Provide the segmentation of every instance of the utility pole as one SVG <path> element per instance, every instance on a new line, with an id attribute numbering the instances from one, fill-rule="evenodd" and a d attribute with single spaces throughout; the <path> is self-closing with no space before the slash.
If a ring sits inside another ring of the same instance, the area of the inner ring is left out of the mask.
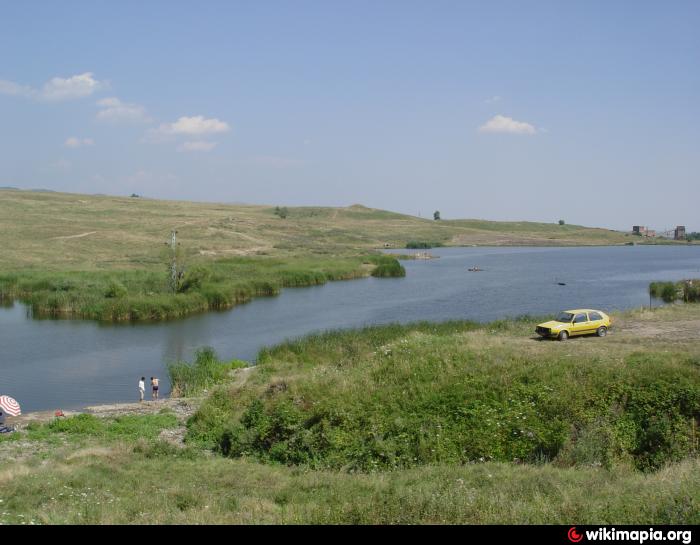
<path id="1" fill-rule="evenodd" d="M 177 236 L 178 230 L 171 230 L 170 251 L 170 286 L 173 293 L 177 293 L 180 278 L 183 272 L 179 270 L 178 257 L 178 247 Z"/>

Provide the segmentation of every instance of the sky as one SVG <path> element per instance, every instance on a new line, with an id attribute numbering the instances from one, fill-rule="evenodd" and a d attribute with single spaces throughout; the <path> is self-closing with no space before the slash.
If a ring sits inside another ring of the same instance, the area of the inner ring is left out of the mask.
<path id="1" fill-rule="evenodd" d="M 342 206 L 358 204 L 428 217 L 437 209 L 443 218 L 555 221 L 628 230 L 636 223 L 665 231 L 679 224 L 700 232 L 700 1 L 480 1 L 415 0 L 98 1 L 0 1 L 0 186 L 231 203 Z"/>

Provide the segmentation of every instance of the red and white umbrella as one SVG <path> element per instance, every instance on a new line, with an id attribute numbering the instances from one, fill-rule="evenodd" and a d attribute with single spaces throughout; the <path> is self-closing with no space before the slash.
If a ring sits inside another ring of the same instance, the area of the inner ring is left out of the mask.
<path id="1" fill-rule="evenodd" d="M 11 416 L 18 416 L 21 414 L 21 410 L 20 406 L 16 400 L 11 397 L 4 395 L 0 396 L 0 409 L 8 415 Z"/>

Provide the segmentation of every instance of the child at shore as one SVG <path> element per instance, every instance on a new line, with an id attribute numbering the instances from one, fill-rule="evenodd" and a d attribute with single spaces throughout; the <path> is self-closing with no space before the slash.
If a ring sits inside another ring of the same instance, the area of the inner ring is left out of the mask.
<path id="1" fill-rule="evenodd" d="M 152 393 L 152 399 L 156 400 L 157 398 L 158 400 L 159 390 L 159 379 L 156 377 L 151 377 Z"/>
<path id="2" fill-rule="evenodd" d="M 141 403 L 144 399 L 145 391 L 145 377 L 141 377 L 141 378 L 138 384 L 139 394 L 140 398 L 139 400 Z"/>

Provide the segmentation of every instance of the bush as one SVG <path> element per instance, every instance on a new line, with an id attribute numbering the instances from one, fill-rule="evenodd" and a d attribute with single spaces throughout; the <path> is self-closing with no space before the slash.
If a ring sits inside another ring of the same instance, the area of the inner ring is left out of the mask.
<path id="1" fill-rule="evenodd" d="M 116 280 L 111 280 L 104 294 L 105 298 L 120 298 L 128 296 L 128 291 L 126 287 L 120 282 Z"/>
<path id="2" fill-rule="evenodd" d="M 396 277 L 405 277 L 406 273 L 405 268 L 397 261 L 394 263 L 386 264 L 382 264 L 376 267 L 372 272 L 372 276 L 381 278 Z"/>
<path id="3" fill-rule="evenodd" d="M 409 241 L 406 245 L 406 249 L 429 249 L 435 247 L 441 247 L 442 243 L 438 242 L 420 241 Z"/>
<path id="4" fill-rule="evenodd" d="M 229 362 L 223 362 L 219 360 L 214 350 L 209 346 L 196 351 L 194 364 L 183 362 L 169 364 L 168 369 L 173 397 L 179 396 L 184 397 L 196 395 L 224 381 L 228 377 L 230 370 L 247 367 L 247 363 L 240 360 L 233 360 Z"/>
<path id="5" fill-rule="evenodd" d="M 668 303 L 678 300 L 682 300 L 686 302 L 700 302 L 700 280 L 685 280 L 678 282 L 652 282 L 649 287 L 649 292 L 651 296 L 659 298 Z"/>
<path id="6" fill-rule="evenodd" d="M 211 276 L 211 271 L 205 267 L 201 266 L 197 266 L 187 271 L 186 271 L 180 284 L 178 290 L 179 292 L 184 293 L 200 289 L 205 281 L 207 281 Z"/>
<path id="7" fill-rule="evenodd" d="M 656 298 L 660 298 L 667 302 L 671 302 L 675 300 L 677 296 L 677 289 L 675 283 L 671 282 L 652 282 L 649 287 L 649 291 L 650 295 Z"/>

